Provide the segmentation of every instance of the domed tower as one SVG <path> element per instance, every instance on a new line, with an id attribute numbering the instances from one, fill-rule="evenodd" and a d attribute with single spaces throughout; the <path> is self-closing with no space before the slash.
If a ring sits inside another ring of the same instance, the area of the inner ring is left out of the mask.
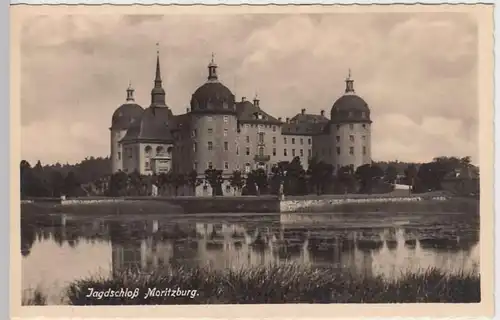
<path id="1" fill-rule="evenodd" d="M 206 169 L 211 168 L 222 170 L 225 176 L 236 170 L 237 158 L 237 153 L 236 149 L 238 136 L 237 131 L 237 115 L 235 101 L 235 97 L 231 91 L 219 81 L 217 73 L 217 65 L 214 60 L 214 56 L 212 53 L 212 59 L 208 66 L 208 76 L 207 81 L 194 92 L 191 99 L 190 118 L 190 126 L 192 130 L 193 144 L 193 162 L 198 174 L 203 174 Z"/>
<path id="2" fill-rule="evenodd" d="M 331 110 L 330 131 L 330 139 L 334 148 L 332 155 L 334 167 L 337 169 L 344 166 L 352 166 L 354 170 L 358 167 L 362 165 L 371 163 L 371 125 L 370 110 L 366 102 L 354 92 L 354 81 L 351 77 L 351 73 L 349 69 L 349 74 L 345 81 L 346 85 L 345 93 L 334 103 Z"/>
<path id="3" fill-rule="evenodd" d="M 111 154 L 112 172 L 114 173 L 120 170 L 123 170 L 123 159 L 122 161 L 123 154 L 121 145 L 119 142 L 125 135 L 131 124 L 135 123 L 139 121 L 144 110 L 141 106 L 135 103 L 134 94 L 134 90 L 130 84 L 126 91 L 127 93 L 126 102 L 116 109 L 112 116 L 110 131 L 111 143 Z"/>

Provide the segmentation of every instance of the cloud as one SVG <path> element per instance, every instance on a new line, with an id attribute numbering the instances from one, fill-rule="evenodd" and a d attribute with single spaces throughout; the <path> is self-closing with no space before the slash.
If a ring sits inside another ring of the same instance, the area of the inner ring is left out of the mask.
<path id="1" fill-rule="evenodd" d="M 162 71 L 168 104 L 176 114 L 184 112 L 194 91 L 205 81 L 211 52 L 215 52 L 221 80 L 238 96 L 252 97 L 257 91 L 263 108 L 277 117 L 291 117 L 305 107 L 310 113 L 329 112 L 334 102 L 343 92 L 348 68 L 352 69 L 356 92 L 366 100 L 372 110 L 373 120 L 373 157 L 377 160 L 427 161 L 436 156 L 451 154 L 460 156 L 471 155 L 474 161 L 478 160 L 477 22 L 465 13 L 357 13 L 351 14 L 174 15 L 170 16 L 110 16 L 88 15 L 36 17 L 24 24 L 22 42 L 22 102 L 22 157 L 32 161 L 40 158 L 43 162 L 76 161 L 87 156 L 106 156 L 109 152 L 109 127 L 112 113 L 125 99 L 125 89 L 131 80 L 136 90 L 136 99 L 143 107 L 148 107 L 153 81 L 156 50 L 155 43 L 160 42 Z M 39 137 L 49 135 L 50 139 Z"/>

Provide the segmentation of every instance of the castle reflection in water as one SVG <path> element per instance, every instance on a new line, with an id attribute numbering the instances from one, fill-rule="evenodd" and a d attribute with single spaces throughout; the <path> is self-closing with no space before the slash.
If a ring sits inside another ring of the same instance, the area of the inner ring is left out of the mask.
<path id="1" fill-rule="evenodd" d="M 416 272 L 422 269 L 438 268 L 450 273 L 458 271 L 478 270 L 479 258 L 478 232 L 472 225 L 451 220 L 446 224 L 430 223 L 426 226 L 409 224 L 400 226 L 383 225 L 363 228 L 363 222 L 357 225 L 342 217 L 330 218 L 325 221 L 315 215 L 308 223 L 312 216 L 295 214 L 292 218 L 286 215 L 223 217 L 185 217 L 174 219 L 156 219 L 121 221 L 78 220 L 66 219 L 64 225 L 55 226 L 50 222 L 45 226 L 23 225 L 22 253 L 27 256 L 35 238 L 52 239 L 61 245 L 65 243 L 74 248 L 78 247 L 80 241 L 107 243 L 111 245 L 111 267 L 113 273 L 132 268 L 147 272 L 168 265 L 193 267 L 198 266 L 208 266 L 214 269 L 245 268 L 250 266 L 280 264 L 294 262 L 302 265 L 333 266 L 341 270 L 365 275 L 381 275 L 391 278 L 397 277 L 408 271 Z M 344 222 L 341 226 L 334 218 Z"/>

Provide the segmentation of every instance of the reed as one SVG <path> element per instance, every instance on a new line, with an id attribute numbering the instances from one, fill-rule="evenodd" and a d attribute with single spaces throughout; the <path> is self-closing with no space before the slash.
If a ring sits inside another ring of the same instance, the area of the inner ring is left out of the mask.
<path id="1" fill-rule="evenodd" d="M 47 296 L 43 293 L 41 289 L 38 288 L 25 290 L 22 293 L 22 305 L 25 306 L 36 306 L 47 305 Z"/>
<path id="2" fill-rule="evenodd" d="M 450 275 L 435 269 L 430 269 L 417 274 L 411 273 L 404 274 L 397 280 L 388 280 L 375 276 L 363 276 L 342 272 L 330 267 L 320 268 L 288 264 L 277 266 L 265 266 L 236 270 L 217 271 L 204 268 L 167 267 L 148 274 L 130 271 L 126 271 L 111 277 L 98 276 L 80 280 L 70 284 L 67 290 L 68 302 L 73 305 L 145 305 L 180 304 L 243 304 L 262 303 L 266 304 L 281 303 L 402 303 L 435 302 L 462 303 L 480 302 L 480 275 L 476 272 Z M 130 298 L 119 297 L 87 298 L 91 288 L 96 292 L 108 292 L 122 289 L 132 291 L 137 289 L 138 295 Z M 178 293 L 184 292 L 185 296 L 146 296 L 149 291 L 154 288 L 161 290 L 169 288 Z M 197 290 L 196 295 L 190 296 L 187 290 Z"/>

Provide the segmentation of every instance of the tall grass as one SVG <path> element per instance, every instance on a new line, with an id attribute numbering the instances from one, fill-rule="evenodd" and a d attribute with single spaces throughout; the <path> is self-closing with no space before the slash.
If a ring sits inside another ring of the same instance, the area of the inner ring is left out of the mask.
<path id="1" fill-rule="evenodd" d="M 47 296 L 38 288 L 34 289 L 23 290 L 22 294 L 22 302 L 21 302 L 23 306 L 32 306 L 36 305 L 38 306 L 47 304 Z"/>
<path id="2" fill-rule="evenodd" d="M 240 270 L 215 271 L 205 268 L 167 268 L 149 274 L 127 271 L 110 278 L 102 277 L 93 277 L 74 282 L 67 289 L 68 302 L 73 305 L 146 305 L 169 304 L 217 304 L 280 303 L 405 303 L 428 302 L 480 302 L 480 278 L 477 273 L 452 275 L 447 275 L 434 268 L 418 274 L 406 273 L 398 280 L 389 281 L 375 276 L 361 276 L 348 273 L 340 273 L 334 268 L 318 268 L 295 265 L 283 265 L 268 267 L 257 267 Z M 90 288 L 96 291 L 128 289 L 132 291 L 138 288 L 139 294 L 132 298 L 86 298 Z M 192 298 L 188 296 L 178 296 L 144 297 L 151 288 L 166 289 L 197 290 L 197 295 Z"/>

